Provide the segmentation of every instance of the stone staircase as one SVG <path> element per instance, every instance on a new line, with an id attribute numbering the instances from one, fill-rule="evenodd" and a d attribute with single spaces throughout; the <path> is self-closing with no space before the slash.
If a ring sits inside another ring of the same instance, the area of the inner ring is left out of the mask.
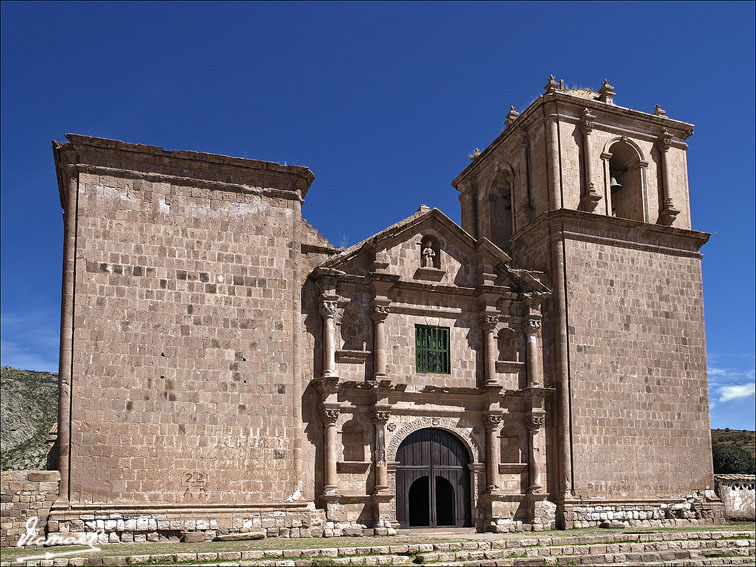
<path id="1" fill-rule="evenodd" d="M 401 544 L 366 547 L 338 547 L 313 549 L 258 550 L 200 553 L 173 553 L 149 555 L 126 555 L 129 546 L 124 546 L 124 555 L 104 557 L 64 557 L 20 563 L 2 562 L 1 567 L 20 564 L 59 567 L 98 565 L 153 565 L 179 563 L 224 566 L 238 565 L 252 567 L 317 567 L 359 565 L 422 565 L 528 567 L 547 565 L 657 565 L 661 566 L 706 565 L 755 565 L 754 531 L 711 530 L 707 531 L 676 531 L 633 533 L 612 533 L 592 535 L 571 535 L 567 531 L 534 537 L 481 538 L 450 543 Z"/>

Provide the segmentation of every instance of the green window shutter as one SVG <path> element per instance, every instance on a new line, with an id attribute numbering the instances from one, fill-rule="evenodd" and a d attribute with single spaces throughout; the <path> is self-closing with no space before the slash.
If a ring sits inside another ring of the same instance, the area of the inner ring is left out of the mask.
<path id="1" fill-rule="evenodd" d="M 416 325 L 416 371 L 419 373 L 433 373 L 450 374 L 450 329 L 445 327 L 437 327 L 420 325 Z"/>

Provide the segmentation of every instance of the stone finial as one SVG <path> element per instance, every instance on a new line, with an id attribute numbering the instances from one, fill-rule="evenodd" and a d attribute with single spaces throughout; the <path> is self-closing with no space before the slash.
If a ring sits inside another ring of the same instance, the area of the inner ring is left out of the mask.
<path id="1" fill-rule="evenodd" d="M 666 115 L 666 111 L 658 104 L 656 104 L 653 113 L 653 115 L 663 117 Z"/>
<path id="2" fill-rule="evenodd" d="M 505 128 L 511 126 L 515 121 L 520 114 L 521 113 L 517 112 L 514 106 L 510 106 L 509 112 L 506 116 L 505 124 Z"/>
<path id="3" fill-rule="evenodd" d="M 421 204 L 417 211 L 415 212 L 420 213 L 426 213 L 430 211 L 432 209 L 425 204 Z"/>
<path id="4" fill-rule="evenodd" d="M 551 94 L 555 92 L 559 86 L 559 83 L 556 82 L 555 78 L 552 73 L 550 76 L 548 81 L 544 88 L 547 94 Z"/>
<path id="5" fill-rule="evenodd" d="M 472 162 L 473 161 L 478 158 L 481 154 L 481 152 L 479 148 L 475 148 L 472 154 L 468 155 Z"/>
<path id="6" fill-rule="evenodd" d="M 615 95 L 614 88 L 607 79 L 605 79 L 601 88 L 599 91 L 599 100 L 608 104 L 614 104 L 614 99 L 613 101 Z"/>

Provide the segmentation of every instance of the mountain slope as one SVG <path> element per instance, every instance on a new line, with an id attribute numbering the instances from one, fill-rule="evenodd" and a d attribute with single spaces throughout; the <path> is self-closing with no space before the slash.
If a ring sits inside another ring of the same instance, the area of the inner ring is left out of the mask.
<path id="1" fill-rule="evenodd" d="M 57 397 L 58 381 L 57 374 L 16 369 L 4 366 L 0 368 L 0 445 L 2 450 L 0 456 L 0 466 L 3 470 L 44 469 L 46 464 L 47 440 L 48 432 L 57 419 L 58 395 Z"/>

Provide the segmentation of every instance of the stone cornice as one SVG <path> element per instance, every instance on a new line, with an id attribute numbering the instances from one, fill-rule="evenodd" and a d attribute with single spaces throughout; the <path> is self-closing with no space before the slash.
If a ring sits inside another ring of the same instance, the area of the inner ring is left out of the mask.
<path id="1" fill-rule="evenodd" d="M 632 220 L 567 209 L 560 209 L 542 214 L 535 221 L 514 235 L 512 240 L 516 247 L 522 240 L 546 238 L 549 233 L 552 237 L 562 235 L 576 239 L 589 240 L 614 245 L 645 249 L 657 252 L 701 257 L 699 250 L 708 240 L 711 235 L 707 233 Z"/>
<path id="2" fill-rule="evenodd" d="M 253 188 L 265 193 L 289 199 L 303 199 L 314 179 L 312 172 L 307 167 L 282 165 L 278 163 L 191 151 L 171 151 L 155 146 L 127 143 L 122 141 L 71 134 L 66 134 L 69 143 L 53 142 L 55 163 L 59 173 L 59 182 L 63 181 L 59 172 L 74 171 L 107 174 L 184 185 L 197 185 L 213 189 L 237 191 L 249 191 Z"/>

